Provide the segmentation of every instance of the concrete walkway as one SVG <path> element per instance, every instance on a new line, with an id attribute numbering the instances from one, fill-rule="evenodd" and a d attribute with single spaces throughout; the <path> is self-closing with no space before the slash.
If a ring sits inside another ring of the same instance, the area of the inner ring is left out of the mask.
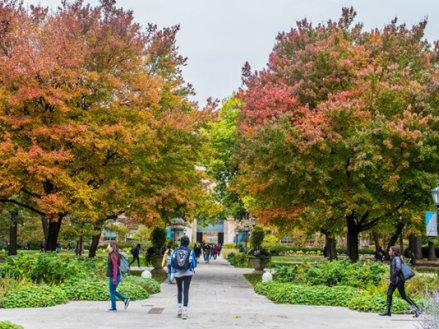
<path id="1" fill-rule="evenodd" d="M 49 308 L 37 309 L 26 309 L 0 310 L 0 320 L 8 320 L 22 325 L 27 329 L 70 329 L 157 328 L 172 329 L 176 328 L 205 329 L 211 328 L 220 329 L 232 328 L 271 329 L 301 328 L 312 329 L 330 328 L 337 329 L 393 328 L 404 329 L 414 329 L 417 322 L 409 315 L 381 318 L 375 314 L 359 313 L 344 308 L 274 304 L 264 297 L 255 294 L 251 286 L 241 274 L 252 270 L 244 269 L 236 269 L 230 266 L 221 258 L 206 265 L 201 263 L 197 270 L 190 292 L 189 319 L 184 321 L 176 317 L 176 285 L 162 284 L 162 292 L 145 301 L 132 302 L 128 310 L 115 313 L 106 313 L 109 302 L 74 302 Z M 122 309 L 122 303 L 117 306 Z"/>

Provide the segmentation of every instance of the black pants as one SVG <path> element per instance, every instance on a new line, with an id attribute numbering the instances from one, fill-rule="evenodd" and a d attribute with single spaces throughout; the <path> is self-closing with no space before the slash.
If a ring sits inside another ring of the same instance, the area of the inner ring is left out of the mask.
<path id="1" fill-rule="evenodd" d="M 392 297 L 395 290 L 398 289 L 398 291 L 402 299 L 403 299 L 412 306 L 418 308 L 414 301 L 409 298 L 406 294 L 405 289 L 405 281 L 398 279 L 397 283 L 390 283 L 388 288 L 387 297 L 387 307 L 388 311 L 390 311 L 392 303 Z"/>
<path id="2" fill-rule="evenodd" d="M 181 304 L 183 298 L 183 306 L 186 307 L 188 306 L 189 298 L 189 291 L 190 285 L 192 278 L 192 276 L 183 276 L 185 277 L 176 278 L 176 281 L 178 290 L 178 294 L 177 299 L 178 297 L 178 303 Z"/>
<path id="3" fill-rule="evenodd" d="M 134 254 L 133 257 L 133 259 L 131 263 L 130 262 L 130 266 L 132 264 L 137 260 L 138 264 L 138 267 L 140 267 L 140 262 L 139 255 Z"/>

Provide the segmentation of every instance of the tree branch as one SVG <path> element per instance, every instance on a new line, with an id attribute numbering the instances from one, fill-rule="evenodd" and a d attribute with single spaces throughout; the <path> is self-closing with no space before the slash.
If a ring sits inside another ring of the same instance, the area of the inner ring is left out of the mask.
<path id="1" fill-rule="evenodd" d="M 42 216 L 44 216 L 47 214 L 31 206 L 25 204 L 13 199 L 0 199 L 0 202 L 11 203 L 15 204 L 29 210 L 38 214 Z"/>

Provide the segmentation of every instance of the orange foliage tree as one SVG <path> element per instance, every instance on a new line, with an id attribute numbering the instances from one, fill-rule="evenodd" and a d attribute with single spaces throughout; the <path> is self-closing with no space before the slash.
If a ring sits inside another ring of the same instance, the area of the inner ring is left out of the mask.
<path id="1" fill-rule="evenodd" d="M 47 250 L 55 250 L 62 220 L 68 216 L 97 223 L 97 230 L 102 222 L 124 212 L 136 220 L 147 222 L 168 217 L 180 211 L 191 212 L 203 191 L 202 176 L 195 168 L 203 140 L 197 131 L 204 123 L 206 115 L 186 98 L 193 90 L 182 78 L 181 68 L 187 60 L 179 54 L 175 44 L 178 27 L 159 29 L 151 24 L 144 29 L 133 21 L 133 13 L 117 7 L 114 0 L 101 0 L 100 4 L 94 7 L 79 0 L 69 3 L 65 1 L 54 11 L 38 6 L 27 9 L 18 1 L 12 0 L 0 3 L 0 201 L 19 205 L 41 215 L 47 224 L 46 238 Z"/>

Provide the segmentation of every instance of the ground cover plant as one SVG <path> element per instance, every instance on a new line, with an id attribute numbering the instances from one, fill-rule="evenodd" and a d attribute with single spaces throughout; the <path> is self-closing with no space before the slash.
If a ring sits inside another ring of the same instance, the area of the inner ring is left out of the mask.
<path id="1" fill-rule="evenodd" d="M 17 256 L 7 257 L 0 267 L 0 307 L 9 308 L 32 307 L 43 307 L 52 306 L 70 301 L 104 301 L 109 300 L 108 278 L 106 276 L 106 260 L 103 256 L 93 259 L 61 256 L 55 253 L 41 253 L 39 254 L 21 254 Z M 160 284 L 155 280 L 130 275 L 126 275 L 119 286 L 119 291 L 132 300 L 146 299 L 152 294 L 160 292 Z"/>
<path id="2" fill-rule="evenodd" d="M 277 303 L 284 303 L 310 305 L 344 306 L 354 310 L 366 312 L 380 312 L 384 310 L 386 305 L 386 293 L 388 285 L 388 265 L 378 262 L 352 263 L 347 260 L 344 261 L 325 261 L 321 263 L 305 263 L 288 266 L 277 266 L 274 270 L 274 281 L 264 283 L 260 282 L 255 285 L 255 292 L 266 296 L 271 300 Z M 409 294 L 420 307 L 424 304 L 423 296 L 426 290 L 432 290 L 439 285 L 439 279 L 436 275 L 427 277 L 417 272 L 414 278 L 407 282 L 406 288 Z M 408 308 L 408 304 L 398 296 L 394 296 L 392 307 L 392 313 L 404 313 Z"/>
<path id="3" fill-rule="evenodd" d="M 20 325 L 15 324 L 8 321 L 0 321 L 0 329 L 24 329 L 24 327 Z"/>

